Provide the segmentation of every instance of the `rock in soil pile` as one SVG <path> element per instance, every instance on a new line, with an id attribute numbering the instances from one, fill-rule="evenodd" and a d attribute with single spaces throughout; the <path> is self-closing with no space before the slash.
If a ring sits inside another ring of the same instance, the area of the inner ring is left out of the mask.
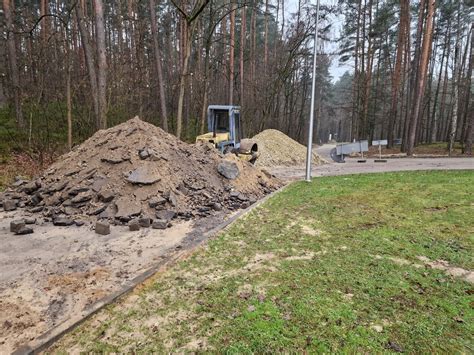
<path id="1" fill-rule="evenodd" d="M 272 129 L 267 129 L 256 135 L 251 139 L 257 141 L 258 147 L 260 154 L 256 162 L 256 166 L 269 168 L 277 166 L 284 166 L 303 165 L 306 161 L 307 148 L 278 130 Z M 320 157 L 317 153 L 313 152 L 313 165 L 320 165 L 325 163 L 325 160 Z"/>
<path id="2" fill-rule="evenodd" d="M 79 220 L 108 220 L 114 223 L 126 223 L 136 217 L 164 220 L 204 217 L 221 210 L 245 208 L 260 198 L 281 186 L 280 182 L 259 169 L 229 154 L 224 156 L 213 148 L 205 145 L 191 145 L 183 142 L 159 128 L 136 117 L 124 123 L 109 129 L 99 131 L 86 141 L 58 159 L 43 175 L 30 182 L 20 180 L 15 183 L 16 187 L 0 195 L 0 201 L 5 210 L 25 207 L 29 212 L 41 213 L 58 225 L 67 225 Z"/>

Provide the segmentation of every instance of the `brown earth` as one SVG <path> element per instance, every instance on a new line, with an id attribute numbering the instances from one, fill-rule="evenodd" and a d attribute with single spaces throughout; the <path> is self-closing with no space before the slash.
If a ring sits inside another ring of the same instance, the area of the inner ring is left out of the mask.
<path id="1" fill-rule="evenodd" d="M 42 175 L 33 182 L 16 181 L 17 188 L 0 195 L 0 201 L 11 200 L 20 207 L 26 207 L 29 212 L 41 212 L 43 216 L 51 219 L 66 218 L 70 220 L 104 219 L 114 223 L 125 223 L 135 217 L 146 217 L 170 220 L 176 218 L 185 220 L 207 216 L 223 209 L 235 210 L 246 207 L 281 185 L 279 181 L 231 154 L 224 156 L 211 147 L 204 145 L 188 145 L 157 127 L 135 118 L 107 130 L 101 130 L 71 152 L 61 157 Z M 227 169 L 239 169 L 237 178 L 226 178 L 217 170 L 221 164 Z"/>
<path id="2" fill-rule="evenodd" d="M 191 145 L 136 117 L 115 127 L 98 132 L 85 142 L 59 158 L 45 171 L 32 181 L 17 180 L 12 187 L 0 194 L 0 323 L 0 353 L 13 351 L 23 344 L 41 341 L 40 335 L 83 316 L 86 311 L 126 285 L 137 276 L 163 262 L 172 261 L 175 253 L 190 250 L 209 237 L 208 232 L 218 226 L 237 210 L 245 208 L 282 185 L 279 180 L 249 163 L 240 160 L 232 154 L 222 155 L 215 148 L 204 145 Z M 166 230 L 142 227 L 133 231 L 122 225 L 137 220 L 166 220 Z M 15 220 L 31 221 L 25 226 L 34 228 L 34 234 L 16 235 L 10 231 L 10 223 Z M 108 221 L 113 225 L 109 235 L 97 235 L 93 229 L 96 220 Z"/>
<path id="3" fill-rule="evenodd" d="M 137 276 L 161 262 L 166 261 L 175 250 L 185 251 L 201 239 L 203 232 L 221 222 L 225 212 L 221 211 L 221 216 L 212 216 L 192 221 L 178 221 L 166 230 L 143 228 L 138 231 L 130 231 L 124 226 L 114 226 L 111 230 L 111 234 L 106 236 L 98 235 L 87 225 L 81 226 L 59 227 L 40 222 L 34 226 L 36 232 L 27 236 L 9 233 L 9 221 L 26 217 L 24 210 L 19 209 L 7 214 L 0 211 L 0 354 L 12 352 L 20 346 L 32 342 L 40 341 L 39 336 L 52 329 L 63 326 L 71 320 L 81 318 L 89 309 L 109 295 L 121 289 Z"/>
<path id="4" fill-rule="evenodd" d="M 260 154 L 256 162 L 256 166 L 268 168 L 272 168 L 278 166 L 289 166 L 304 165 L 306 160 L 307 148 L 278 130 L 272 129 L 267 129 L 256 135 L 251 139 L 257 141 Z M 326 163 L 314 150 L 312 163 L 316 166 Z"/>

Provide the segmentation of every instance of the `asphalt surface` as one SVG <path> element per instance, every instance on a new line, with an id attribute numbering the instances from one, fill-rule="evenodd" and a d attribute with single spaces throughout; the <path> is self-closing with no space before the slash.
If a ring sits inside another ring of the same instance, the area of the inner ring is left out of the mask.
<path id="1" fill-rule="evenodd" d="M 316 148 L 317 153 L 322 157 L 328 161 L 328 163 L 320 166 L 314 166 L 312 169 L 312 177 L 370 173 L 376 173 L 402 171 L 431 170 L 474 170 L 474 158 L 458 158 L 392 158 L 386 159 L 386 162 L 375 162 L 375 158 L 367 158 L 365 163 L 358 162 L 359 158 L 345 158 L 345 163 L 338 163 L 333 161 L 331 157 L 331 150 L 335 148 L 336 144 L 328 144 Z M 276 167 L 271 170 L 277 177 L 288 182 L 305 178 L 305 167 L 301 166 L 285 167 Z"/>

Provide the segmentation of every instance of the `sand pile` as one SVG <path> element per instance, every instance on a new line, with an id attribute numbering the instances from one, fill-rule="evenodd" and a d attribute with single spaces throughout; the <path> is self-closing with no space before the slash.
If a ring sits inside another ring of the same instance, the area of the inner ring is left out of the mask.
<path id="1" fill-rule="evenodd" d="M 44 174 L 33 181 L 16 181 L 16 187 L 0 195 L 0 203 L 6 211 L 23 207 L 34 213 L 41 213 L 56 224 L 63 225 L 79 223 L 84 220 L 106 220 L 116 223 L 126 223 L 138 217 L 169 221 L 175 218 L 187 219 L 207 216 L 221 210 L 245 208 L 263 196 L 279 187 L 281 183 L 250 164 L 230 155 L 223 156 L 216 149 L 203 145 L 190 145 L 154 126 L 135 117 L 124 123 L 109 129 L 100 131 L 69 153 L 62 156 Z"/>
<path id="2" fill-rule="evenodd" d="M 256 166 L 263 167 L 288 166 L 305 164 L 306 160 L 307 148 L 289 137 L 280 131 L 273 129 L 267 129 L 256 135 L 252 139 L 257 141 L 259 149 L 260 155 L 256 162 Z M 319 165 L 324 164 L 325 160 L 320 157 L 313 150 L 313 165 Z"/>

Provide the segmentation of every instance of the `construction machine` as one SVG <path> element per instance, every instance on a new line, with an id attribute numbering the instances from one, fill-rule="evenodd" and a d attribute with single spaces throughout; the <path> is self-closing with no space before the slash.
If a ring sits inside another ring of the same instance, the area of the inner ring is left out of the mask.
<path id="1" fill-rule="evenodd" d="M 207 113 L 208 133 L 203 134 L 196 137 L 196 142 L 203 142 L 211 144 L 223 153 L 231 152 L 235 154 L 241 159 L 254 163 L 258 156 L 258 147 L 256 142 L 249 139 L 242 139 L 241 113 L 240 106 L 224 105 L 209 105 Z"/>

